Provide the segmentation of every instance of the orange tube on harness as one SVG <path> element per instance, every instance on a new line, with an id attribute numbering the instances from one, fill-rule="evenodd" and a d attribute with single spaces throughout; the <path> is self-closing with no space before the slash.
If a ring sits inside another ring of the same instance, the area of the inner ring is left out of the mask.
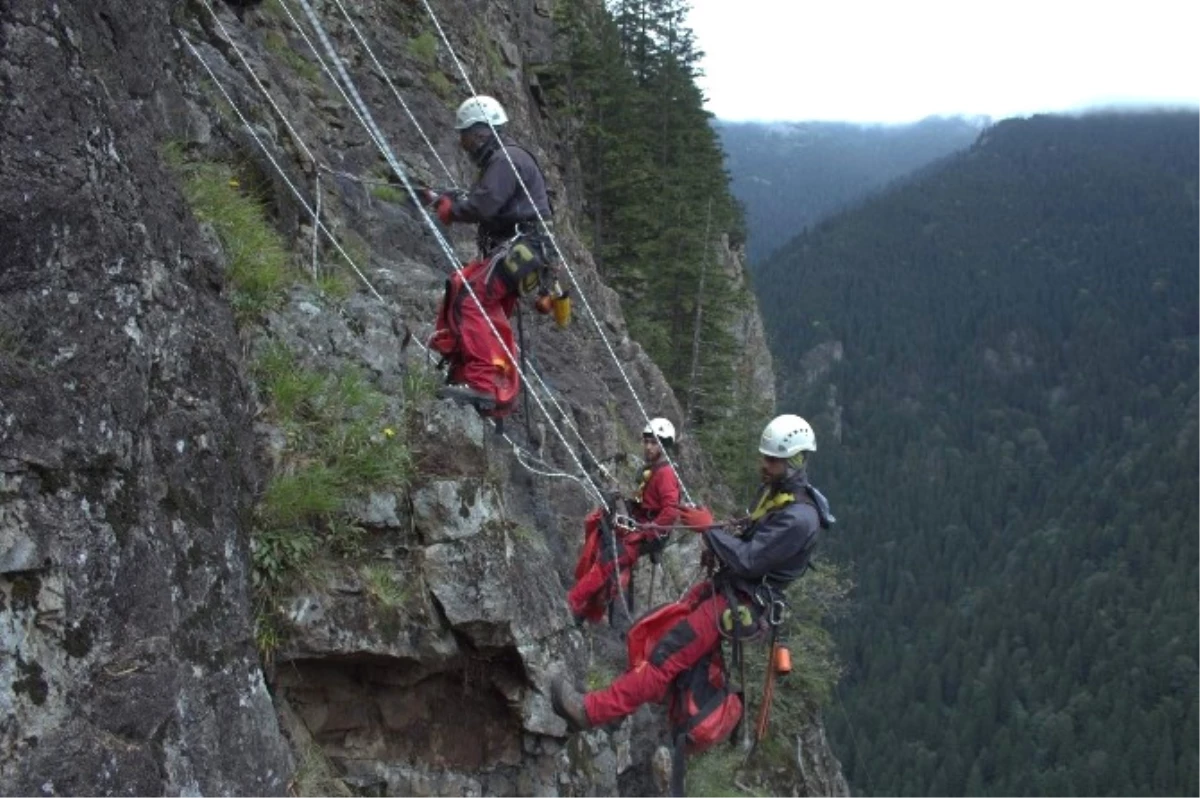
<path id="1" fill-rule="evenodd" d="M 791 672 L 792 666 L 790 652 L 786 647 L 780 645 L 775 648 L 773 665 L 776 672 L 781 675 L 785 675 Z"/>

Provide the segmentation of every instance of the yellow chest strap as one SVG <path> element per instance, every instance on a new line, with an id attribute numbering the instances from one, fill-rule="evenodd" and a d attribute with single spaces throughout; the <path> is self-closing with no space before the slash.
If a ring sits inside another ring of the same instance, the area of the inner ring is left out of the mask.
<path id="1" fill-rule="evenodd" d="M 772 493 L 768 491 L 762 497 L 750 517 L 751 521 L 757 521 L 768 513 L 781 508 L 795 501 L 795 497 L 793 494 L 784 492 L 776 493 Z"/>
<path id="2" fill-rule="evenodd" d="M 655 468 L 652 466 L 643 469 L 640 481 L 635 492 L 635 500 L 640 503 L 643 499 L 644 491 L 650 480 L 654 472 Z"/>

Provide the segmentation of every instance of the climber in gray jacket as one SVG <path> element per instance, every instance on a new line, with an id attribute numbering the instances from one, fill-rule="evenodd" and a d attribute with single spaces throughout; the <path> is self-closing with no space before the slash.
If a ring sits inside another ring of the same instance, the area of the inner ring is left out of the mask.
<path id="1" fill-rule="evenodd" d="M 456 222 L 477 223 L 477 239 L 481 254 L 486 257 L 501 244 L 521 231 L 533 238 L 540 238 L 539 219 L 549 223 L 552 212 L 543 173 L 531 153 L 513 142 L 504 132 L 508 117 L 500 103 L 490 96 L 479 95 L 464 101 L 456 114 L 456 127 L 460 135 L 460 145 L 479 169 L 477 180 L 466 193 L 445 192 L 435 200 L 437 215 L 444 224 Z"/>

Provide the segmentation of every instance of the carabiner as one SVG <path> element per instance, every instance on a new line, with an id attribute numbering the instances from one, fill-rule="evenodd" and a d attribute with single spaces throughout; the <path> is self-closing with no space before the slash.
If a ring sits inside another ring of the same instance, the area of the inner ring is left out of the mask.
<path id="1" fill-rule="evenodd" d="M 637 530 L 637 523 L 635 519 L 628 515 L 622 514 L 616 514 L 613 519 L 613 524 L 615 528 L 626 532 L 631 532 Z"/>
<path id="2" fill-rule="evenodd" d="M 782 600 L 776 599 L 771 603 L 768 614 L 768 622 L 771 626 L 776 627 L 782 623 L 786 612 L 786 605 Z"/>

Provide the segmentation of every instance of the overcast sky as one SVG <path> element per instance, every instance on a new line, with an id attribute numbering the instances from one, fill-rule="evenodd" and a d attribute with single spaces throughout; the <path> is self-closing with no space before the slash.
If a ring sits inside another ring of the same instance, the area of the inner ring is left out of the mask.
<path id="1" fill-rule="evenodd" d="M 857 122 L 906 122 L 932 115 L 985 115 L 997 119 L 1046 111 L 1076 110 L 1086 106 L 1153 101 L 1194 107 L 1200 102 L 1198 0 L 1039 0 L 731 0 L 693 0 L 689 23 L 705 56 L 700 84 L 709 99 L 707 108 L 719 118 L 731 120 L 837 120 Z"/>

